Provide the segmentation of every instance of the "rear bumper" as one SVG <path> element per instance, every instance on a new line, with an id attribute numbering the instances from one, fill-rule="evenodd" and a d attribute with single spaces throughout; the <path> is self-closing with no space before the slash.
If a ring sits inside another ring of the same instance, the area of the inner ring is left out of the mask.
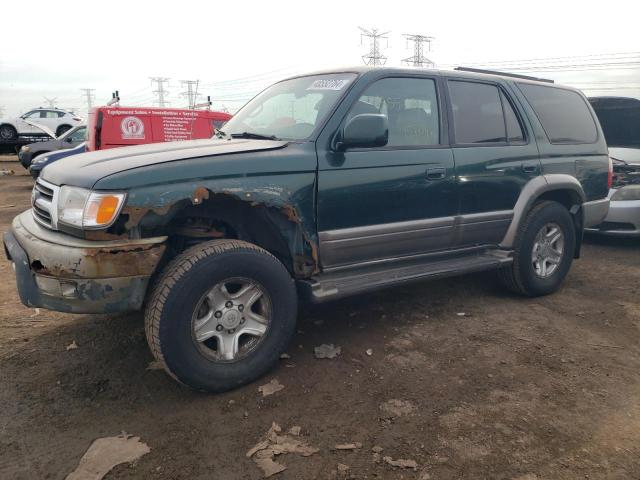
<path id="1" fill-rule="evenodd" d="M 30 307 L 40 307 L 52 310 L 74 313 L 103 313 L 120 312 L 141 309 L 148 283 L 164 252 L 166 237 L 136 240 L 95 242 L 80 239 L 58 232 L 51 231 L 39 226 L 32 218 L 29 210 L 14 219 L 11 231 L 4 234 L 4 249 L 8 258 L 15 266 L 17 287 L 22 303 Z"/>
<path id="2" fill-rule="evenodd" d="M 616 236 L 640 237 L 640 200 L 630 200 L 628 201 L 611 201 L 609 210 L 603 222 L 586 229 L 587 232 Z"/>
<path id="3" fill-rule="evenodd" d="M 599 224 L 603 221 L 609 212 L 610 204 L 609 198 L 606 198 L 598 200 L 582 203 L 583 217 L 583 227 L 586 228 Z"/>

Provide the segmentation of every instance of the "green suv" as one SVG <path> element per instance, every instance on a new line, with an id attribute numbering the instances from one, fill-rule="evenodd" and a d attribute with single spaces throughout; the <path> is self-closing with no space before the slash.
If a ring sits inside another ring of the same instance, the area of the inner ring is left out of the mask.
<path id="1" fill-rule="evenodd" d="M 355 68 L 300 76 L 278 82 L 251 100 L 212 139 L 137 146 L 82 154 L 45 167 L 33 190 L 32 209 L 18 216 L 4 238 L 6 254 L 15 265 L 19 295 L 25 305 L 75 313 L 104 313 L 144 309 L 147 339 L 154 356 L 174 379 L 199 390 L 222 391 L 253 381 L 274 365 L 295 331 L 298 299 L 320 302 L 418 280 L 495 269 L 507 287 L 528 297 L 556 292 L 580 250 L 584 228 L 601 223 L 607 213 L 611 167 L 602 131 L 586 99 L 579 91 L 530 78 L 463 71 Z"/>

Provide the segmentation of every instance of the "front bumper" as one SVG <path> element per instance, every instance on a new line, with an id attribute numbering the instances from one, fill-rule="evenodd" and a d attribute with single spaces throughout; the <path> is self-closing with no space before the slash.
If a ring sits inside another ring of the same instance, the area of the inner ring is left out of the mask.
<path id="1" fill-rule="evenodd" d="M 30 307 L 40 307 L 52 310 L 74 313 L 107 313 L 137 310 L 142 307 L 149 280 L 164 253 L 166 237 L 132 240 L 102 241 L 89 241 L 43 228 L 35 222 L 29 209 L 13 220 L 11 231 L 4 234 L 4 248 L 8 259 L 14 263 L 18 290 L 22 303 Z"/>
<path id="2" fill-rule="evenodd" d="M 611 201 L 609 210 L 607 215 L 603 222 L 585 230 L 588 232 L 614 236 L 640 237 L 640 200 L 631 200 L 627 201 Z"/>

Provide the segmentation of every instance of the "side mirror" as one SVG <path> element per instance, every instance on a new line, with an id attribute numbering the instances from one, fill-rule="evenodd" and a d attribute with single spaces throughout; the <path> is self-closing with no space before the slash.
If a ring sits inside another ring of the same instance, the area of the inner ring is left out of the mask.
<path id="1" fill-rule="evenodd" d="M 73 142 L 73 138 L 70 136 L 68 137 L 66 137 L 65 140 L 66 142 L 71 143 Z"/>
<path id="2" fill-rule="evenodd" d="M 361 114 L 355 116 L 347 122 L 344 128 L 340 142 L 336 145 L 339 149 L 356 148 L 368 148 L 381 147 L 387 145 L 389 133 L 388 124 L 388 119 L 386 115 L 378 114 Z"/>

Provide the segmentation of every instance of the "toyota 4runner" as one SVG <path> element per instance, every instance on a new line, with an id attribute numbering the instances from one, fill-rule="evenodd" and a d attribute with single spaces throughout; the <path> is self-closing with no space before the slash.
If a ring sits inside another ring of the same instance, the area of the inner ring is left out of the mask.
<path id="1" fill-rule="evenodd" d="M 15 265 L 19 294 L 24 305 L 74 313 L 104 313 L 144 309 L 147 339 L 154 356 L 173 378 L 198 390 L 221 391 L 252 381 L 274 365 L 295 331 L 298 298 L 317 303 L 412 281 L 493 269 L 509 289 L 531 297 L 556 292 L 580 250 L 584 228 L 601 223 L 607 213 L 611 167 L 603 134 L 590 106 L 580 91 L 531 78 L 463 71 L 448 71 L 356 68 L 298 76 L 276 83 L 249 102 L 211 139 L 137 146 L 87 153 L 47 166 L 34 186 L 31 210 L 16 217 L 4 238 L 6 254 Z"/>

